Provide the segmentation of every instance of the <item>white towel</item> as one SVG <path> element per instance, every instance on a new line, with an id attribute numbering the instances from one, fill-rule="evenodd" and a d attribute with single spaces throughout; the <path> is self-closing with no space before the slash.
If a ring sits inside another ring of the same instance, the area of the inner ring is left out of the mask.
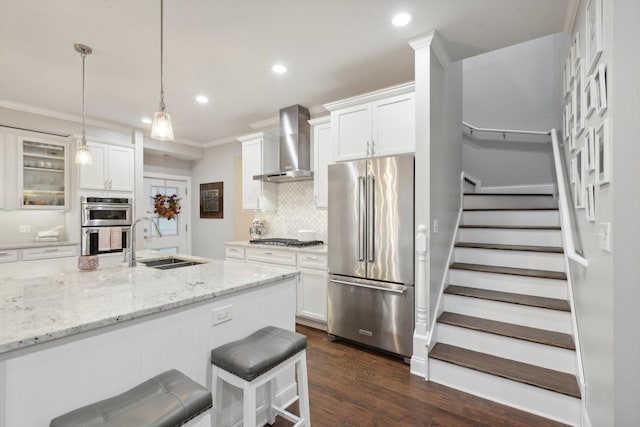
<path id="1" fill-rule="evenodd" d="M 122 248 L 122 228 L 120 227 L 111 227 L 110 242 L 110 249 L 113 250 L 121 250 Z"/>
<path id="2" fill-rule="evenodd" d="M 98 251 L 102 252 L 111 250 L 111 227 L 99 227 Z"/>

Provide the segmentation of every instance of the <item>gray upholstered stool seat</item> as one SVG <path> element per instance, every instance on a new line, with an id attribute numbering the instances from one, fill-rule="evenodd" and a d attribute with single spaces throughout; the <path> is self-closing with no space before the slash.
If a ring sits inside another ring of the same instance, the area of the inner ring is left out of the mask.
<path id="1" fill-rule="evenodd" d="M 243 389 L 243 427 L 255 427 L 257 423 L 256 408 L 257 410 L 256 389 L 265 384 L 267 401 L 265 407 L 267 423 L 273 425 L 276 415 L 282 416 L 293 423 L 295 427 L 310 427 L 310 413 L 306 364 L 306 356 L 307 338 L 303 335 L 273 326 L 269 326 L 259 330 L 245 338 L 216 348 L 211 351 L 211 362 L 214 367 L 212 374 L 212 386 L 216 386 L 215 399 L 215 427 L 223 427 L 235 421 L 223 422 L 223 396 L 224 382 Z M 276 404 L 275 378 L 295 367 L 297 379 L 297 399 L 299 400 L 300 416 L 293 414 Z"/>
<path id="2" fill-rule="evenodd" d="M 212 397 L 210 391 L 177 370 L 169 370 L 152 378 L 121 394 L 80 408 L 60 416 L 51 421 L 50 427 L 173 427 L 182 425 L 212 407 Z"/>
<path id="3" fill-rule="evenodd" d="M 213 349 L 211 353 L 211 363 L 245 380 L 250 381 L 303 350 L 307 347 L 307 339 L 304 335 L 272 326 L 268 326 L 259 330 L 245 338 Z"/>

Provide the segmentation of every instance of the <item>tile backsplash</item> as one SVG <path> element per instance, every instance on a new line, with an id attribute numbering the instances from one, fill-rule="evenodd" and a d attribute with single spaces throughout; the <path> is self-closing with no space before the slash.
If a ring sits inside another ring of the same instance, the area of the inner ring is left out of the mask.
<path id="1" fill-rule="evenodd" d="M 314 192 L 313 181 L 297 181 L 278 184 L 278 203 L 276 212 L 256 212 L 254 216 L 264 220 L 267 237 L 296 238 L 298 229 L 311 229 L 316 231 L 317 239 L 327 242 L 327 221 L 328 215 L 326 209 L 316 209 L 314 201 Z"/>

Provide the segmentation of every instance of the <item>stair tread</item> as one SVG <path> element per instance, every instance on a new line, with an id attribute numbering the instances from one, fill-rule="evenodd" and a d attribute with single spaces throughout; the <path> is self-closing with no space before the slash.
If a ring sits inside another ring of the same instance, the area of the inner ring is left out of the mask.
<path id="1" fill-rule="evenodd" d="M 581 395 L 575 375 L 570 374 L 491 355 L 441 343 L 437 343 L 429 353 L 429 357 L 432 358 L 489 374 L 537 387 L 580 399 Z"/>
<path id="2" fill-rule="evenodd" d="M 467 212 L 474 211 L 556 211 L 560 210 L 556 207 L 551 208 L 545 207 L 539 207 L 517 208 L 511 208 L 513 207 L 506 208 L 502 208 L 495 207 L 491 208 L 466 208 L 463 210 Z"/>
<path id="3" fill-rule="evenodd" d="M 441 323 L 464 328 L 522 340 L 575 351 L 575 345 L 573 339 L 569 334 L 503 322 L 448 312 L 443 312 L 438 318 L 437 322 Z"/>
<path id="4" fill-rule="evenodd" d="M 543 297 L 514 293 L 498 291 L 469 287 L 454 285 L 451 284 L 443 291 L 448 294 L 502 302 L 560 311 L 570 312 L 570 305 L 566 300 L 553 298 Z"/>
<path id="5" fill-rule="evenodd" d="M 567 280 L 567 275 L 563 272 L 543 270 L 528 269 L 509 267 L 463 263 L 454 263 L 450 265 L 450 269 L 458 269 L 482 272 L 505 274 L 553 279 L 562 280 Z"/>
<path id="6" fill-rule="evenodd" d="M 553 194 L 547 193 L 498 193 L 494 192 L 480 193 L 471 193 L 465 192 L 464 195 L 475 196 L 546 196 L 553 197 Z"/>
<path id="7" fill-rule="evenodd" d="M 460 225 L 459 228 L 467 228 L 490 229 L 517 229 L 540 230 L 561 230 L 561 226 L 537 226 L 515 225 L 511 226 L 499 225 Z"/>
<path id="8" fill-rule="evenodd" d="M 560 253 L 565 253 L 562 247 L 543 246 L 525 245 L 515 245 L 503 244 L 485 243 L 459 242 L 454 246 L 465 248 L 492 249 L 502 250 L 523 251 L 537 252 Z"/>

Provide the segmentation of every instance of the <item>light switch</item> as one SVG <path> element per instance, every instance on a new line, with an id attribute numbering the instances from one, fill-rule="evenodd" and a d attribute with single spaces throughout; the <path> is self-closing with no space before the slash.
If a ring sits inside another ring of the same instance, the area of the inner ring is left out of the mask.
<path id="1" fill-rule="evenodd" d="M 31 231 L 31 226 L 29 225 L 19 225 L 19 233 L 30 233 Z"/>
<path id="2" fill-rule="evenodd" d="M 437 234 L 439 229 L 439 224 L 438 219 L 434 219 L 433 222 L 433 234 Z"/>
<path id="3" fill-rule="evenodd" d="M 610 252 L 611 250 L 611 223 L 600 223 L 599 226 L 598 237 L 599 235 L 600 248 L 605 251 Z"/>

